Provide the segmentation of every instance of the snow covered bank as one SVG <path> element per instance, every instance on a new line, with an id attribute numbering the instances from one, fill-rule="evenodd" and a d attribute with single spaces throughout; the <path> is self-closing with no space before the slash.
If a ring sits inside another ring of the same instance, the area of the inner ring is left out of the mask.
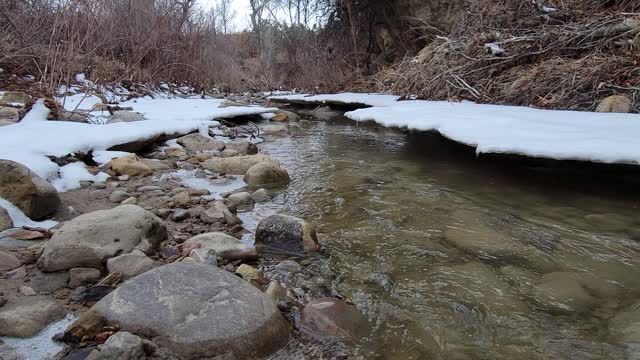
<path id="1" fill-rule="evenodd" d="M 293 100 L 300 102 L 317 103 L 318 101 L 337 102 L 344 104 L 365 104 L 373 107 L 348 112 L 344 115 L 356 121 L 373 121 L 387 127 L 394 127 L 425 131 L 435 131 L 450 139 L 476 148 L 477 153 L 504 153 L 564 160 L 574 160 L 610 163 L 640 164 L 640 115 L 630 114 L 543 110 L 524 107 L 476 104 L 469 102 L 457 103 L 438 101 L 396 101 L 397 97 L 385 95 L 347 93 L 343 94 L 307 96 L 302 95 L 280 96 L 275 98 Z"/>

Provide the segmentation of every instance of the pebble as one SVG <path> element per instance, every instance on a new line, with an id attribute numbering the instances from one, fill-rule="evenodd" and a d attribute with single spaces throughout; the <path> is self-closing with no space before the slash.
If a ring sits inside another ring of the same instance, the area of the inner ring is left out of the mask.
<path id="1" fill-rule="evenodd" d="M 26 286 L 21 286 L 20 288 L 20 292 L 25 296 L 35 296 L 36 294 L 35 290 L 33 288 Z"/>
<path id="2" fill-rule="evenodd" d="M 134 197 L 130 197 L 121 202 L 122 205 L 135 204 L 137 203 L 137 199 Z"/>
<path id="3" fill-rule="evenodd" d="M 181 222 L 189 218 L 190 214 L 189 210 L 181 209 L 176 209 L 172 215 L 171 214 L 171 219 L 175 222 Z"/>
<path id="4" fill-rule="evenodd" d="M 131 195 L 124 191 L 113 191 L 109 197 L 109 200 L 114 203 L 121 203 L 127 199 L 131 197 Z"/>

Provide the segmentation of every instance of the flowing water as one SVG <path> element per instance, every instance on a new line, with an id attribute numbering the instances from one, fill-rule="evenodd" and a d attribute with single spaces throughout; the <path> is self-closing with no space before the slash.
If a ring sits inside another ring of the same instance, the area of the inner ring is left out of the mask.
<path id="1" fill-rule="evenodd" d="M 263 150 L 278 158 L 293 177 L 285 192 L 283 212 L 303 216 L 317 225 L 321 243 L 337 278 L 334 285 L 368 317 L 372 328 L 368 337 L 358 344 L 358 353 L 369 359 L 640 359 L 637 343 L 640 339 L 640 219 L 638 215 L 639 195 L 615 180 L 600 180 L 592 170 L 579 175 L 521 167 L 517 162 L 483 161 L 470 152 L 431 135 L 415 134 L 345 121 L 317 122 L 289 137 L 263 144 Z"/>

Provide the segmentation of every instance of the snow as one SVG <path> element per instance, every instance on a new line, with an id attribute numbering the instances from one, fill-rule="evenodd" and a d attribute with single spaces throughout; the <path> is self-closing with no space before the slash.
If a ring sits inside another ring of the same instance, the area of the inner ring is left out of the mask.
<path id="1" fill-rule="evenodd" d="M 428 101 L 402 101 L 386 107 L 375 107 L 347 112 L 346 116 L 356 121 L 374 121 L 386 127 L 395 127 L 426 131 L 436 131 L 450 139 L 476 148 L 477 153 L 506 153 L 563 160 L 577 160 L 610 163 L 640 164 L 640 143 L 636 140 L 640 130 L 640 115 L 634 114 L 601 113 L 589 112 L 546 110 L 512 106 L 485 105 L 468 102 L 459 103 Z"/>
<path id="2" fill-rule="evenodd" d="M 65 318 L 46 327 L 44 330 L 34 337 L 26 339 L 6 337 L 0 338 L 5 343 L 16 351 L 20 355 L 29 360 L 42 360 L 51 359 L 64 348 L 61 343 L 55 342 L 52 339 L 56 334 L 64 332 L 71 323 L 76 320 L 76 316 L 70 313 Z"/>
<path id="3" fill-rule="evenodd" d="M 0 207 L 4 208 L 7 212 L 12 221 L 14 227 L 22 227 L 24 226 L 38 228 L 43 228 L 48 229 L 53 227 L 58 224 L 56 221 L 48 220 L 38 222 L 34 221 L 29 218 L 18 208 L 10 202 L 0 197 Z"/>
<path id="4" fill-rule="evenodd" d="M 77 93 L 79 94 L 68 95 L 64 97 L 58 98 L 57 97 L 57 101 L 62 104 L 67 111 L 86 110 L 92 110 L 95 105 L 102 103 L 102 99 L 98 96 L 86 93 Z"/>
<path id="5" fill-rule="evenodd" d="M 45 105 L 43 99 L 39 99 L 33 104 L 31 109 L 23 118 L 20 123 L 23 124 L 37 123 L 38 122 L 46 121 L 50 111 Z"/>
<path id="6" fill-rule="evenodd" d="M 363 93 L 341 93 L 337 94 L 307 95 L 305 94 L 295 95 L 273 96 L 269 97 L 270 100 L 283 101 L 291 101 L 309 103 L 323 103 L 346 104 L 352 104 L 356 105 L 360 104 L 368 106 L 390 106 L 396 104 L 400 96 Z"/>
<path id="7" fill-rule="evenodd" d="M 110 161 L 115 158 L 126 156 L 132 154 L 128 152 L 117 151 L 113 151 L 99 150 L 101 151 L 96 151 L 92 152 L 93 157 L 92 158 L 95 162 L 102 166 Z"/>
<path id="8" fill-rule="evenodd" d="M 60 177 L 52 180 L 51 183 L 59 192 L 63 192 L 74 189 L 77 189 L 81 187 L 80 181 L 90 181 L 96 183 L 105 182 L 109 178 L 108 174 L 101 172 L 96 175 L 91 174 L 84 163 L 80 162 L 74 162 L 60 167 L 59 172 Z"/>

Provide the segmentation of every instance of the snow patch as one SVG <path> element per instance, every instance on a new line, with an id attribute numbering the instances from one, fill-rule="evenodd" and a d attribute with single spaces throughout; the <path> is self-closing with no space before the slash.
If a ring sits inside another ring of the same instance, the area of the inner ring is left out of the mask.
<path id="1" fill-rule="evenodd" d="M 38 222 L 32 220 L 28 217 L 18 208 L 12 203 L 0 197 L 0 207 L 4 208 L 7 212 L 13 223 L 13 227 L 22 227 L 24 226 L 31 227 L 48 229 L 56 226 L 58 222 L 51 220 L 47 220 Z"/>
<path id="2" fill-rule="evenodd" d="M 64 192 L 70 190 L 81 188 L 80 181 L 90 181 L 96 183 L 101 183 L 106 182 L 109 177 L 109 175 L 103 172 L 101 172 L 96 175 L 91 174 L 84 163 L 80 162 L 74 162 L 61 167 L 60 166 L 59 172 L 60 178 L 55 179 L 50 183 L 60 192 Z"/>
<path id="3" fill-rule="evenodd" d="M 50 112 L 50 110 L 46 107 L 44 103 L 44 99 L 39 99 L 32 105 L 31 109 L 23 118 L 20 122 L 20 124 L 32 123 L 37 122 L 47 121 L 47 118 Z"/>

